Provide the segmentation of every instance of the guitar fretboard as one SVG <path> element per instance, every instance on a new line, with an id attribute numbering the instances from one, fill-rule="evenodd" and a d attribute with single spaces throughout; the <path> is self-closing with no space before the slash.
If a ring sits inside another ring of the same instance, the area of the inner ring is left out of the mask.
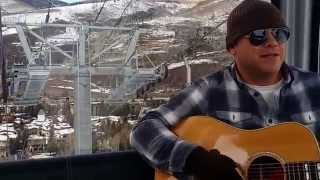
<path id="1" fill-rule="evenodd" d="M 250 166 L 248 179 L 251 180 L 268 180 L 270 179 L 281 180 L 285 179 L 290 180 L 320 180 L 320 162 L 306 161 L 302 161 L 304 162 L 299 162 L 289 163 L 285 164 L 284 168 L 282 167 L 280 163 L 271 163 L 253 164 Z"/>
<path id="2" fill-rule="evenodd" d="M 287 177 L 288 180 L 320 180 L 320 162 L 304 161 L 306 162 L 302 162 L 288 163 L 285 165 Z"/>

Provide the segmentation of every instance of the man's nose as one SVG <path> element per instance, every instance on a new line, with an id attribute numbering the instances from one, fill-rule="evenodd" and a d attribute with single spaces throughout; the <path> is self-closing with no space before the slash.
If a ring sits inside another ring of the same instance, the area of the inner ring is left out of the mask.
<path id="1" fill-rule="evenodd" d="M 265 46 L 273 46 L 271 47 L 275 46 L 278 46 L 279 44 L 279 43 L 275 37 L 275 35 L 271 32 L 269 31 L 267 35 L 267 40 L 265 44 Z"/>

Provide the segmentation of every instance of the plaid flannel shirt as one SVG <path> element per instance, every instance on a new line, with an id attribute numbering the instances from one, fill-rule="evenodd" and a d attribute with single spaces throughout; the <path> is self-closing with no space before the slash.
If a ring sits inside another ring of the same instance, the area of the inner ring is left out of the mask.
<path id="1" fill-rule="evenodd" d="M 233 65 L 199 80 L 183 90 L 166 104 L 162 105 L 155 110 L 148 112 L 132 131 L 130 139 L 131 143 L 141 155 L 146 158 L 149 163 L 155 167 L 178 174 L 183 173 L 183 168 L 187 158 L 190 153 L 196 146 L 178 138 L 170 131 L 175 125 L 188 116 L 199 115 L 206 115 L 211 116 L 239 128 L 246 129 L 255 129 L 264 127 L 283 122 L 293 121 L 301 123 L 311 129 L 316 135 L 320 127 L 320 123 L 316 120 L 320 119 L 320 78 L 314 73 L 306 72 L 294 67 L 283 64 L 282 69 L 284 77 L 284 81 L 282 86 L 278 93 L 274 93 L 275 103 L 273 108 L 277 111 L 270 111 L 270 108 L 260 93 L 246 85 L 237 79 L 236 71 Z"/>

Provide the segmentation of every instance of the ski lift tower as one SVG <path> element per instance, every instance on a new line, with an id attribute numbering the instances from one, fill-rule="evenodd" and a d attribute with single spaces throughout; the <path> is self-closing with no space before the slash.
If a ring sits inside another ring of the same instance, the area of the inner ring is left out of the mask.
<path id="1" fill-rule="evenodd" d="M 137 29 L 124 27 L 94 26 L 65 24 L 34 24 L 12 23 L 7 23 L 4 25 L 8 28 L 15 28 L 17 32 L 22 47 L 29 63 L 26 66 L 19 69 L 14 70 L 21 74 L 14 80 L 18 82 L 14 86 L 19 86 L 19 82 L 22 78 L 25 82 L 25 89 L 23 93 L 27 96 L 22 95 L 18 102 L 24 102 L 27 104 L 31 102 L 29 98 L 32 94 L 32 97 L 39 98 L 44 86 L 48 79 L 50 73 L 56 70 L 60 72 L 62 69 L 67 70 L 61 73 L 68 73 L 65 75 L 74 75 L 74 90 L 75 112 L 74 124 L 75 132 L 75 154 L 88 154 L 92 153 L 91 103 L 91 74 L 118 74 L 125 73 L 128 66 L 124 66 L 120 64 L 116 68 L 111 66 L 99 67 L 92 66 L 89 61 L 93 58 L 86 53 L 89 52 L 89 42 L 88 38 L 90 33 L 94 31 L 123 31 L 121 32 L 132 34 L 130 39 L 135 42 L 138 37 L 137 33 L 129 33 L 138 31 Z M 49 41 L 44 37 L 33 31 L 31 27 L 70 28 L 76 29 L 77 33 L 77 37 L 75 41 L 77 48 L 77 53 L 70 55 L 71 54 L 60 47 Z M 31 46 L 27 40 L 25 31 L 42 43 L 49 49 L 46 50 L 50 53 L 54 50 L 59 53 L 62 54 L 68 63 L 68 65 L 60 64 L 52 64 L 51 54 L 49 54 L 44 64 L 37 64 L 35 60 L 35 55 L 32 51 Z M 127 51 L 127 58 L 123 62 L 127 62 L 134 57 L 135 49 L 135 43 L 128 43 L 132 44 Z M 107 47 L 98 52 L 98 54 L 102 54 L 109 48 Z"/>

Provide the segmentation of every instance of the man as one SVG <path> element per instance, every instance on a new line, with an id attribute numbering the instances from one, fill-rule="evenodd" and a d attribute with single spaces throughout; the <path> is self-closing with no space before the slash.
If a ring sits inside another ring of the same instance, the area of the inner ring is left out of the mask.
<path id="1" fill-rule="evenodd" d="M 319 123 L 315 120 L 320 118 L 320 84 L 319 77 L 312 73 L 302 71 L 294 67 L 286 65 L 284 62 L 286 43 L 289 38 L 290 32 L 281 15 L 280 11 L 270 3 L 258 0 L 244 0 L 231 12 L 227 22 L 226 48 L 234 58 L 234 63 L 223 70 L 203 78 L 184 90 L 166 104 L 161 106 L 157 110 L 149 112 L 132 131 L 131 143 L 150 163 L 156 167 L 170 172 L 177 177 L 182 177 L 186 174 L 192 174 L 201 180 L 224 179 L 241 179 L 235 169 L 236 165 L 233 160 L 221 154 L 216 150 L 207 151 L 203 148 L 179 139 L 170 130 L 187 117 L 195 115 L 206 115 L 211 116 L 239 128 L 246 129 L 255 129 L 269 126 L 280 122 L 293 121 L 299 122 L 305 125 L 315 132 L 319 129 Z"/>

